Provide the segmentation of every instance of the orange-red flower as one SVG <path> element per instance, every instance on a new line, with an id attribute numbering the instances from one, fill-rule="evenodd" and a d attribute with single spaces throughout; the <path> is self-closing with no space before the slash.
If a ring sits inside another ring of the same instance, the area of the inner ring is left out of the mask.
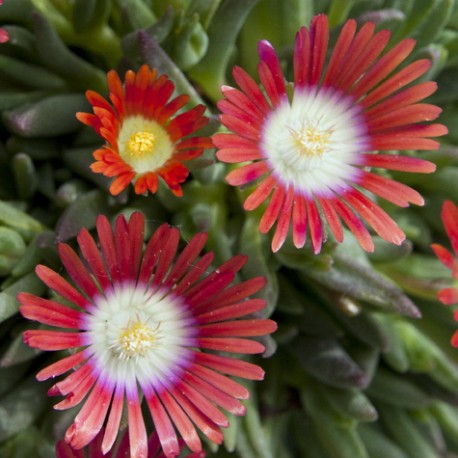
<path id="1" fill-rule="evenodd" d="M 208 123 L 208 119 L 203 114 L 206 108 L 200 104 L 175 116 L 191 99 L 184 93 L 170 100 L 175 87 L 165 74 L 158 77 L 156 70 L 151 70 L 144 64 L 137 73 L 130 70 L 125 73 L 124 86 L 114 69 L 107 74 L 111 104 L 95 91 L 87 91 L 87 97 L 93 108 L 94 114 L 77 112 L 77 119 L 90 126 L 107 141 L 106 145 L 94 152 L 95 163 L 91 165 L 92 172 L 101 173 L 108 177 L 116 177 L 110 187 L 110 192 L 116 196 L 134 181 L 136 194 L 142 194 L 148 191 L 156 193 L 160 177 L 177 197 L 182 195 L 181 183 L 185 181 L 189 172 L 182 162 L 193 159 L 201 155 L 204 149 L 213 146 L 211 141 L 208 137 L 189 136 Z"/>
<path id="2" fill-rule="evenodd" d="M 446 134 L 447 130 L 443 125 L 424 123 L 436 119 L 441 110 L 433 105 L 419 102 L 437 90 L 434 82 L 412 83 L 429 69 L 431 63 L 423 58 L 397 70 L 414 48 L 414 40 L 407 38 L 385 53 L 390 36 L 387 30 L 376 32 L 374 23 L 366 23 L 358 31 L 356 21 L 350 20 L 344 25 L 332 52 L 328 57 L 329 27 L 326 15 L 313 17 L 309 30 L 303 26 L 297 34 L 294 46 L 293 65 L 294 85 L 288 88 L 278 56 L 269 42 L 261 41 L 258 48 L 260 57 L 258 72 L 262 88 L 241 68 L 236 67 L 232 73 L 239 89 L 223 85 L 224 99 L 218 103 L 222 124 L 232 133 L 219 133 L 213 137 L 219 161 L 243 164 L 230 172 L 226 179 L 230 185 L 239 186 L 255 183 L 256 187 L 244 202 L 244 209 L 252 210 L 266 203 L 259 227 L 262 233 L 267 233 L 276 224 L 272 242 L 273 251 L 279 250 L 285 241 L 291 225 L 293 244 L 298 248 L 303 247 L 308 231 L 314 252 L 318 253 L 326 236 L 324 220 L 338 242 L 343 241 L 342 221 L 349 227 L 365 250 L 372 251 L 374 246 L 364 221 L 385 240 L 399 245 L 405 239 L 404 233 L 390 217 L 367 195 L 367 191 L 404 208 L 411 203 L 422 205 L 423 200 L 419 193 L 407 186 L 369 170 L 375 168 L 422 173 L 429 173 L 435 170 L 434 164 L 414 157 L 380 153 L 380 151 L 412 149 L 421 150 L 438 148 L 438 142 L 429 138 Z"/>
<path id="3" fill-rule="evenodd" d="M 446 232 L 450 240 L 455 256 L 446 248 L 439 244 L 432 244 L 431 246 L 438 258 L 445 266 L 451 270 L 453 278 L 458 282 L 458 208 L 452 201 L 445 201 L 442 207 L 441 218 Z M 445 288 L 438 293 L 438 297 L 441 302 L 447 305 L 458 304 L 458 285 Z M 457 330 L 452 338 L 452 345 L 458 348 L 458 332 Z M 455 314 L 455 318 L 458 322 L 458 311 Z"/>

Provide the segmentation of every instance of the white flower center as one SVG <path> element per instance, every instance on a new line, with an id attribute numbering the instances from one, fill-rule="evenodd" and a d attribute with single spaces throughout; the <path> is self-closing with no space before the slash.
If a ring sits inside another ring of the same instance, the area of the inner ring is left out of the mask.
<path id="1" fill-rule="evenodd" d="M 88 347 L 87 351 L 92 353 L 97 369 L 113 382 L 123 382 L 127 376 L 134 376 L 139 380 L 159 381 L 167 385 L 185 365 L 191 354 L 187 348 L 195 344 L 195 323 L 183 300 L 177 296 L 159 291 L 151 292 L 146 286 L 121 284 L 95 298 L 86 316 L 84 328 L 86 332 L 85 343 Z"/>
<path id="2" fill-rule="evenodd" d="M 160 124 L 153 120 L 146 119 L 141 116 L 132 116 L 125 118 L 118 135 L 118 143 L 119 153 L 122 159 L 132 167 L 136 173 L 141 174 L 154 171 L 161 167 L 173 156 L 174 148 L 167 131 Z"/>
<path id="3" fill-rule="evenodd" d="M 368 148 L 369 142 L 365 120 L 358 105 L 354 104 L 352 99 L 330 88 L 311 88 L 306 90 L 296 90 L 291 104 L 285 101 L 271 113 L 264 124 L 261 139 L 261 151 L 270 164 L 273 174 L 286 187 L 292 187 L 307 196 L 317 195 L 329 197 L 332 191 L 337 192 L 348 186 L 347 182 L 355 180 L 360 172 L 354 165 L 359 154 Z"/>

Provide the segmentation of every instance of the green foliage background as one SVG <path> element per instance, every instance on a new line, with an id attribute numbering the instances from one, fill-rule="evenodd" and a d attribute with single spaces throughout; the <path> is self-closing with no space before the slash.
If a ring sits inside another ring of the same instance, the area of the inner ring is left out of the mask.
<path id="1" fill-rule="evenodd" d="M 54 443 L 60 438 L 76 412 L 54 412 L 46 392 L 50 384 L 36 382 L 34 373 L 62 355 L 43 354 L 24 346 L 20 333 L 35 325 L 20 318 L 15 294 L 24 290 L 39 295 L 48 294 L 34 273 L 35 264 L 42 263 L 60 270 L 55 241 L 72 241 L 81 227 L 93 229 L 99 212 L 110 217 L 140 209 L 148 220 L 148 234 L 163 221 L 179 226 L 185 239 L 198 230 L 209 231 L 209 248 L 215 251 L 217 264 L 240 252 L 250 255 L 243 276 L 266 275 L 269 281 L 262 294 L 269 304 L 265 313 L 279 322 L 279 331 L 266 341 L 266 358 L 255 360 L 266 369 L 266 380 L 249 387 L 253 393 L 245 418 L 232 418 L 222 447 L 207 444 L 208 456 L 255 458 L 415 458 L 458 457 L 458 352 L 448 343 L 457 326 L 453 319 L 453 308 L 439 304 L 436 291 L 451 284 L 450 274 L 431 253 L 431 241 L 448 245 L 439 216 L 444 199 L 458 200 L 458 5 L 452 0 L 6 0 L 0 8 L 0 22 L 11 38 L 0 49 L 0 457 L 53 457 Z M 135 196 L 131 189 L 114 198 L 108 194 L 108 180 L 89 171 L 93 150 L 101 145 L 101 139 L 75 119 L 75 112 L 91 110 L 83 93 L 89 88 L 106 95 L 106 71 L 115 67 L 120 73 L 145 63 L 170 76 L 179 91 L 189 93 L 193 103 L 206 103 L 211 122 L 205 133 L 209 135 L 218 129 L 216 102 L 220 97 L 220 84 L 231 83 L 231 68 L 237 63 L 256 77 L 257 41 L 266 38 L 276 47 L 288 73 L 295 32 L 320 11 L 328 14 L 334 37 L 347 18 L 375 21 L 378 27 L 392 30 L 392 44 L 408 36 L 417 39 L 417 47 L 409 60 L 427 57 L 434 63 L 424 79 L 435 79 L 440 88 L 430 99 L 444 109 L 440 119 L 451 131 L 440 150 L 420 154 L 438 165 L 438 171 L 430 176 L 390 174 L 421 192 L 426 207 L 402 209 L 380 202 L 406 232 L 408 239 L 401 247 L 391 246 L 375 236 L 375 254 L 364 253 L 349 232 L 341 246 L 329 240 L 319 256 L 314 256 L 308 245 L 300 251 L 287 244 L 276 255 L 271 252 L 269 239 L 258 232 L 258 214 L 242 211 L 243 194 L 225 185 L 226 165 L 216 163 L 213 150 L 192 163 L 192 178 L 185 186 L 183 198 L 177 199 L 163 187 L 155 196 Z"/>

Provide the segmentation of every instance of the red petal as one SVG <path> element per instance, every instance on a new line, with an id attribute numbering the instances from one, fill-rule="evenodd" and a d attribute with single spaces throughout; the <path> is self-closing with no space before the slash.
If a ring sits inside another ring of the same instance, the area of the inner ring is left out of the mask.
<path id="1" fill-rule="evenodd" d="M 18 298 L 22 305 L 20 309 L 21 314 L 26 318 L 37 321 L 44 324 L 72 329 L 79 329 L 81 321 L 82 313 L 54 301 L 41 298 L 28 293 L 19 293 Z"/>
<path id="2" fill-rule="evenodd" d="M 451 201 L 448 200 L 443 203 L 441 214 L 442 220 L 447 234 L 449 238 L 453 249 L 456 255 L 458 256 L 458 207 Z"/>

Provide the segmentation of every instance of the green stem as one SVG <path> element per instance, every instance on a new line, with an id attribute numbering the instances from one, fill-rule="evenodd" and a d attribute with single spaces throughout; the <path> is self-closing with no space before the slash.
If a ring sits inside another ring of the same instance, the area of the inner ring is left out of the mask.
<path id="1" fill-rule="evenodd" d="M 216 101 L 220 98 L 220 86 L 224 84 L 227 65 L 233 50 L 235 42 L 247 16 L 259 0 L 225 0 L 214 16 L 208 31 L 209 41 L 210 45 L 206 54 L 202 60 L 194 67 L 189 72 L 191 78 L 195 80 L 202 88 L 210 98 Z"/>

